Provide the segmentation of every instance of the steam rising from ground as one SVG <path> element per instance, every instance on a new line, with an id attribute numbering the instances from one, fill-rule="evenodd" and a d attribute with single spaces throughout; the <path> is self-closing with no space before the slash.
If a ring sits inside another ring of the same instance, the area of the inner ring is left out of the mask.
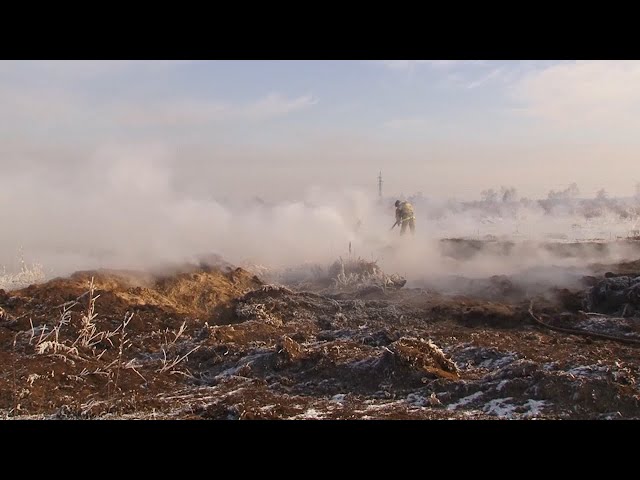
<path id="1" fill-rule="evenodd" d="M 28 174 L 9 171 L 0 178 L 0 223 L 3 232 L 0 242 L 0 265 L 20 269 L 17 251 L 22 248 L 27 258 L 44 266 L 49 275 L 62 275 L 84 268 L 149 268 L 163 264 L 194 259 L 198 255 L 217 254 L 233 264 L 258 264 L 273 268 L 310 264 L 328 265 L 338 257 L 351 255 L 378 261 L 384 270 L 414 279 L 449 274 L 484 276 L 511 273 L 541 266 L 579 266 L 591 261 L 617 260 L 634 256 L 625 245 L 613 246 L 604 258 L 595 252 L 579 258 L 560 258 L 540 246 L 552 236 L 562 240 L 601 239 L 608 240 L 627 236 L 637 230 L 640 213 L 638 198 L 610 199 L 603 190 L 595 199 L 578 199 L 576 187 L 563 192 L 552 192 L 542 201 L 519 199 L 514 189 L 484 190 L 476 203 L 411 197 L 416 209 L 417 231 L 415 237 L 399 237 L 399 229 L 389 230 L 394 221 L 394 198 L 379 199 L 376 194 L 345 188 L 332 190 L 313 188 L 303 198 L 270 204 L 240 190 L 236 201 L 217 199 L 213 191 L 210 196 L 190 196 L 188 188 L 177 188 L 175 181 L 178 165 L 172 164 L 165 150 L 108 150 L 94 155 L 89 161 L 53 175 L 51 170 L 34 170 Z M 486 252 L 464 260 L 444 256 L 439 239 L 451 237 L 486 238 L 510 238 L 518 243 L 508 254 Z"/>

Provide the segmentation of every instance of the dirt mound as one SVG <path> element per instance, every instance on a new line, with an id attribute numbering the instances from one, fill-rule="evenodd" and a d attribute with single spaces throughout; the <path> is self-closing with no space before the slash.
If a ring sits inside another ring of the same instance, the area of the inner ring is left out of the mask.
<path id="1" fill-rule="evenodd" d="M 376 262 L 364 260 L 360 258 L 344 260 L 341 258 L 329 268 L 328 276 L 332 283 L 331 293 L 352 293 L 360 296 L 378 292 L 382 293 L 388 289 L 398 289 L 403 287 L 406 283 L 406 279 L 396 274 L 389 275 L 382 271 Z"/>
<path id="2" fill-rule="evenodd" d="M 496 328 L 517 328 L 528 322 L 528 315 L 524 304 L 512 304 L 504 302 L 496 302 L 483 299 L 457 295 L 453 296 L 433 294 L 425 306 L 434 320 L 453 320 L 468 327 L 479 328 L 491 327 Z"/>
<path id="3" fill-rule="evenodd" d="M 235 299 L 252 289 L 259 287 L 262 283 L 258 278 L 239 268 L 225 267 L 207 267 L 186 265 L 181 272 L 161 276 L 145 272 L 118 270 L 101 270 L 76 272 L 68 278 L 57 278 L 45 283 L 31 286 L 13 292 L 9 303 L 18 306 L 31 306 L 35 304 L 41 309 L 58 307 L 68 302 L 80 300 L 87 291 L 92 280 L 97 294 L 100 298 L 98 304 L 101 309 L 117 314 L 140 309 L 187 315 L 214 323 L 223 323 L 231 320 L 230 315 Z"/>
<path id="4" fill-rule="evenodd" d="M 383 271 L 376 261 L 370 261 L 360 258 L 349 257 L 345 260 L 341 257 L 327 267 L 315 264 L 304 264 L 294 268 L 288 268 L 280 272 L 268 272 L 261 277 L 273 283 L 285 284 L 296 291 L 304 291 L 330 295 L 359 296 L 371 298 L 382 295 L 389 291 L 400 289 L 407 283 L 406 279 L 396 274 L 388 274 Z M 261 268 L 249 267 L 254 271 L 258 272 Z"/>
<path id="5" fill-rule="evenodd" d="M 431 340 L 426 341 L 421 339 L 403 337 L 390 345 L 389 350 L 396 355 L 401 361 L 410 366 L 436 376 L 451 379 L 458 379 L 460 376 L 460 371 L 456 364 L 443 353 L 441 349 L 434 344 Z"/>
<path id="6" fill-rule="evenodd" d="M 627 341 L 640 338 L 640 326 L 636 318 L 614 318 L 578 311 L 588 286 L 617 294 L 611 283 L 627 281 L 595 277 L 577 290 L 563 285 L 527 302 L 530 291 L 521 290 L 509 277 L 499 276 L 458 284 L 465 295 L 452 295 L 412 288 L 361 289 L 361 280 L 384 278 L 368 264 L 358 271 L 339 270 L 335 277 L 355 279 L 355 288 L 329 288 L 319 291 L 300 291 L 300 284 L 264 284 L 247 271 L 224 265 L 217 258 L 161 273 L 104 270 L 82 272 L 16 291 L 0 293 L 0 397 L 0 416 L 23 418 L 304 419 L 595 418 L 638 418 L 638 345 Z M 625 337 L 627 343 L 561 331 L 557 327 Z M 530 313 L 530 308 L 544 323 L 535 322 Z"/>
<path id="7" fill-rule="evenodd" d="M 623 316 L 622 317 L 634 315 L 640 308 L 640 276 L 636 277 L 624 276 L 605 277 L 595 285 L 587 290 L 583 302 L 584 309 L 591 312 Z"/>
<path id="8" fill-rule="evenodd" d="M 214 323 L 224 323 L 232 320 L 231 313 L 236 299 L 248 291 L 259 287 L 263 284 L 258 278 L 240 268 L 235 268 L 223 272 L 216 270 L 181 274 L 157 280 L 153 290 L 159 294 L 179 311 L 204 318 L 214 319 Z"/>

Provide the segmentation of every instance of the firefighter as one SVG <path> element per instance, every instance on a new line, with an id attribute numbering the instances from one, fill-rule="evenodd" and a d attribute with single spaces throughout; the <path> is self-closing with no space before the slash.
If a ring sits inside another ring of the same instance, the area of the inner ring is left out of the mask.
<path id="1" fill-rule="evenodd" d="M 396 219 L 396 223 L 393 225 L 392 229 L 397 225 L 401 225 L 400 235 L 404 235 L 408 227 L 412 235 L 415 234 L 415 218 L 413 206 L 408 202 L 404 201 L 396 200 L 395 205 L 396 209 L 395 213 Z"/>

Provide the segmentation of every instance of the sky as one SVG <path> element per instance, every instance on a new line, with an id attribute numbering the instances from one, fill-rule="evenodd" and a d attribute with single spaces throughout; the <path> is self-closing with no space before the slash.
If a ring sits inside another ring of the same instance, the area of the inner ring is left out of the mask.
<path id="1" fill-rule="evenodd" d="M 530 239 L 563 233 L 569 238 L 611 237 L 638 229 L 637 199 L 615 208 L 606 199 L 639 195 L 640 111 L 640 61 L 383 61 L 46 61 L 0 61 L 0 289 L 5 266 L 10 271 L 21 271 L 21 258 L 43 265 L 49 276 L 89 268 L 145 268 L 214 253 L 235 264 L 295 265 L 331 261 L 353 249 L 366 258 L 379 258 L 390 271 L 419 275 L 437 270 L 437 239 L 450 236 L 517 235 Z M 394 220 L 394 199 L 415 195 L 417 232 L 411 248 L 402 243 L 403 258 L 389 257 L 387 246 L 399 241 L 398 230 L 389 230 Z M 594 198 L 602 188 L 608 193 L 599 202 L 576 213 L 570 202 L 550 214 L 533 199 L 545 199 L 550 191 L 562 192 L 575 182 L 582 198 Z M 510 205 L 461 208 L 461 201 L 481 200 L 483 191 L 501 192 L 503 187 L 514 188 L 522 205 L 513 213 Z M 378 203 L 377 176 L 382 175 L 384 202 Z M 495 258 L 482 271 L 498 272 Z M 545 257 L 527 254 L 528 261 L 539 264 Z"/>
<path id="2" fill-rule="evenodd" d="M 425 60 L 385 61 L 46 61 L 0 61 L 0 164 L 5 180 L 30 189 L 37 180 L 62 191 L 87 192 L 100 182 L 111 181 L 128 190 L 146 191 L 161 185 L 179 195 L 197 199 L 236 199 L 255 196 L 271 201 L 300 198 L 315 188 L 352 187 L 376 193 L 378 172 L 382 171 L 385 194 L 393 196 L 422 192 L 425 196 L 477 200 L 482 190 L 512 185 L 523 197 L 544 198 L 550 189 L 559 190 L 574 182 L 587 197 L 602 188 L 612 195 L 631 196 L 640 177 L 635 167 L 640 149 L 640 61 L 431 61 Z"/>

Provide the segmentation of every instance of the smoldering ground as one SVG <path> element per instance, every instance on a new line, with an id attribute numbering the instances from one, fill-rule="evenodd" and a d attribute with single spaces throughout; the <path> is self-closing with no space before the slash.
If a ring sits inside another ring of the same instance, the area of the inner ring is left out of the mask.
<path id="1" fill-rule="evenodd" d="M 602 195 L 586 203 L 556 192 L 543 202 L 517 198 L 513 190 L 500 197 L 483 190 L 480 202 L 469 202 L 415 197 L 417 234 L 400 237 L 398 228 L 389 230 L 394 221 L 394 197 L 379 198 L 376 192 L 336 185 L 334 189 L 315 187 L 307 190 L 302 198 L 271 202 L 239 190 L 233 199 L 218 197 L 214 191 L 191 190 L 174 152 L 155 144 L 134 148 L 110 147 L 90 153 L 84 158 L 66 158 L 65 163 L 36 163 L 30 169 L 9 169 L 0 179 L 1 223 L 0 261 L 9 271 L 19 268 L 20 251 L 27 261 L 42 264 L 48 277 L 67 274 L 79 269 L 102 268 L 156 269 L 162 265 L 193 261 L 203 255 L 215 254 L 235 265 L 251 264 L 276 269 L 306 265 L 330 265 L 336 258 L 352 256 L 377 261 L 384 270 L 403 275 L 414 285 L 453 275 L 477 277 L 526 272 L 538 281 L 544 278 L 568 280 L 565 268 L 582 269 L 590 262 L 616 261 L 634 256 L 634 248 L 626 243 L 613 243 L 605 249 L 585 249 L 573 255 L 548 249 L 549 235 L 566 240 L 599 235 L 617 238 L 637 227 L 637 206 L 633 200 L 615 200 Z M 451 237 L 494 241 L 467 252 L 469 245 L 451 246 L 441 241 Z"/>

